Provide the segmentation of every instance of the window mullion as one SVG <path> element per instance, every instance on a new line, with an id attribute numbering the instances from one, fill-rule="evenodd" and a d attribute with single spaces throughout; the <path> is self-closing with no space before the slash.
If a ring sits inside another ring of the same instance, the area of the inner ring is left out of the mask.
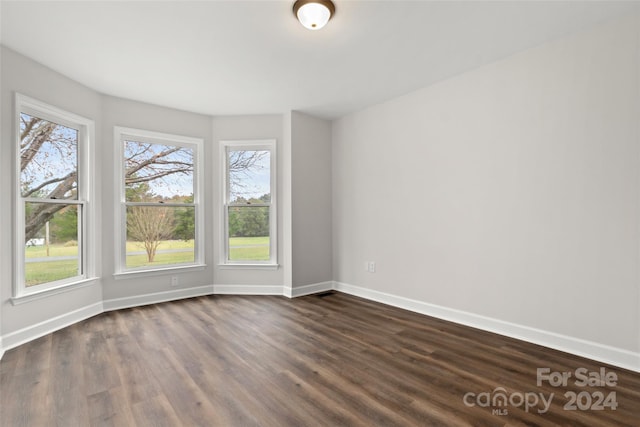
<path id="1" fill-rule="evenodd" d="M 155 202 L 123 202 L 127 206 L 134 206 L 167 207 L 196 207 L 197 204 L 193 203 L 169 203 L 163 202 L 165 203 Z"/>
<path id="2" fill-rule="evenodd" d="M 272 205 L 269 203 L 241 203 L 243 204 L 237 203 L 231 203 L 227 206 L 234 207 L 268 207 Z"/>
<path id="3" fill-rule="evenodd" d="M 27 203 L 31 202 L 32 203 L 39 203 L 58 204 L 81 205 L 86 204 L 85 200 L 69 199 L 58 199 L 34 198 L 30 197 L 24 198 L 23 196 L 22 201 Z"/>

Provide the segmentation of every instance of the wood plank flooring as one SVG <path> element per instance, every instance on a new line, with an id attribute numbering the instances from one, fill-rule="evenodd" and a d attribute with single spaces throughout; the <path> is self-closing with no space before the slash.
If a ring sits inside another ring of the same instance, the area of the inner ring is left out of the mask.
<path id="1" fill-rule="evenodd" d="M 104 313 L 6 352 L 0 364 L 0 422 L 2 426 L 235 426 L 555 426 L 640 426 L 640 374 L 508 338 L 424 316 L 339 293 L 323 296 L 309 296 L 292 300 L 273 296 L 209 296 Z M 615 387 L 581 387 L 575 384 L 575 370 L 582 367 L 593 373 L 602 367 L 619 377 Z M 547 367 L 552 371 L 573 373 L 566 386 L 537 385 L 536 369 Z M 616 409 L 587 410 L 597 394 L 615 392 Z M 552 399 L 549 411 L 542 413 L 543 403 L 525 409 L 521 397 L 533 399 L 533 393 Z M 584 409 L 566 410 L 566 392 L 582 393 L 580 402 Z M 490 400 L 502 390 L 509 400 L 504 405 Z"/>

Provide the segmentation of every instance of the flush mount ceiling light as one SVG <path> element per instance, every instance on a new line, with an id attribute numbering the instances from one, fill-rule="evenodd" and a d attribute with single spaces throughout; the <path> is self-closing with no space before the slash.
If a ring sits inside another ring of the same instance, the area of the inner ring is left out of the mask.
<path id="1" fill-rule="evenodd" d="M 304 27 L 311 30 L 318 30 L 325 26 L 327 22 L 331 19 L 335 12 L 335 6 L 331 0 L 296 0 L 293 6 L 293 13 Z"/>

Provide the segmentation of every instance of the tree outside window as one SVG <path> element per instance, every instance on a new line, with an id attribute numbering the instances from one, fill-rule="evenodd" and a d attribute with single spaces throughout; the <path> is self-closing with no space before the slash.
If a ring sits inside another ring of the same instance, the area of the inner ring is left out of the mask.
<path id="1" fill-rule="evenodd" d="M 197 147 L 179 142 L 158 142 L 140 135 L 127 136 L 122 138 L 124 199 L 123 209 L 126 238 L 124 243 L 125 269 L 144 269 L 195 263 L 197 258 L 196 247 L 196 218 L 197 204 L 195 200 L 195 159 L 197 155 Z"/>

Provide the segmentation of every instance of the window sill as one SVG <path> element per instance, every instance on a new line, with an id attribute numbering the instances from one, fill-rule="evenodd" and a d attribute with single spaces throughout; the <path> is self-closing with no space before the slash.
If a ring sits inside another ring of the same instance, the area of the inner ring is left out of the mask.
<path id="1" fill-rule="evenodd" d="M 266 264 L 234 263 L 226 263 L 222 264 L 218 264 L 219 269 L 245 269 L 266 270 L 277 270 L 280 266 L 277 264 Z"/>
<path id="2" fill-rule="evenodd" d="M 117 280 L 128 279 L 132 278 L 162 275 L 174 273 L 180 273 L 194 271 L 201 271 L 206 268 L 206 264 L 196 264 L 194 265 L 169 267 L 157 269 L 128 271 L 113 274 L 113 277 Z"/>
<path id="3" fill-rule="evenodd" d="M 10 298 L 12 305 L 18 305 L 49 297 L 89 286 L 94 285 L 100 279 L 97 277 L 90 277 L 92 278 L 83 279 L 69 284 L 65 284 L 58 287 L 46 289 L 45 290 L 30 292 L 30 293 Z"/>

